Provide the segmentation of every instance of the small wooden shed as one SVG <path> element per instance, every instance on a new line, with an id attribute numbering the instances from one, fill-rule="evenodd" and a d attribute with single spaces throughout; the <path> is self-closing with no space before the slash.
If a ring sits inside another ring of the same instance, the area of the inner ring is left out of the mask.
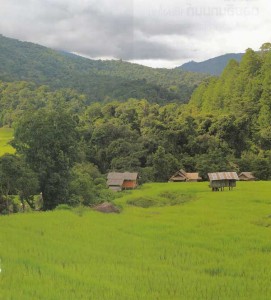
<path id="1" fill-rule="evenodd" d="M 202 180 L 202 179 L 199 175 L 199 173 L 188 173 L 186 172 L 182 169 L 181 169 L 175 173 L 169 180 L 171 182 L 196 182 Z"/>
<path id="2" fill-rule="evenodd" d="M 107 186 L 112 190 L 116 191 L 120 191 L 124 189 L 133 189 L 137 187 L 138 183 L 138 173 L 124 172 L 123 173 L 119 172 L 109 172 L 107 178 Z"/>
<path id="3" fill-rule="evenodd" d="M 255 181 L 256 179 L 252 173 L 253 172 L 243 172 L 238 175 L 240 181 Z"/>
<path id="4" fill-rule="evenodd" d="M 239 178 L 236 172 L 217 172 L 215 173 L 208 173 L 208 175 L 210 182 L 210 188 L 212 188 L 212 191 L 224 190 L 225 187 L 228 187 L 230 191 L 233 187 L 236 187 L 236 181 L 240 179 Z"/>

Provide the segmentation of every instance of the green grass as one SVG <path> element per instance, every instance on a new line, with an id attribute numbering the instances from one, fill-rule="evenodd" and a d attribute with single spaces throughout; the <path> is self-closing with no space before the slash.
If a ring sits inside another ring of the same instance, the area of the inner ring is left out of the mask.
<path id="1" fill-rule="evenodd" d="M 11 128 L 0 128 L 0 156 L 1 156 L 6 153 L 10 153 L 11 154 L 15 153 L 15 149 L 10 145 L 9 146 L 9 142 L 13 139 L 13 129 Z"/>
<path id="2" fill-rule="evenodd" d="M 0 300 L 19 299 L 126 299 L 162 300 L 169 299 L 209 299 L 247 299 L 271 300 L 271 192 L 271 182 L 239 182 L 233 191 L 211 192 L 207 183 L 186 183 L 148 184 L 135 191 L 126 193 L 115 201 L 124 208 L 121 214 L 106 214 L 90 211 L 80 214 L 69 211 L 60 210 L 52 212 L 21 214 L 0 217 L 0 256 L 1 260 L 0 287 Z M 165 195 L 177 193 L 187 196 L 189 200 L 177 205 L 143 208 L 127 204 L 131 200 L 141 198 L 164 199 Z"/>

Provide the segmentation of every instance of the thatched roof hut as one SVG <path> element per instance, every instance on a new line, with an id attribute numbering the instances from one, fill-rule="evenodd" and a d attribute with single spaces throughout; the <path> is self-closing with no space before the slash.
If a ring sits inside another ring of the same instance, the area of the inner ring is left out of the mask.
<path id="1" fill-rule="evenodd" d="M 175 173 L 169 180 L 171 182 L 196 182 L 202 180 L 202 179 L 199 175 L 199 173 L 188 173 L 186 172 L 182 169 L 181 169 Z"/>
<path id="2" fill-rule="evenodd" d="M 239 180 L 244 181 L 255 181 L 256 179 L 253 174 L 252 172 L 243 172 L 238 175 L 239 179 Z"/>

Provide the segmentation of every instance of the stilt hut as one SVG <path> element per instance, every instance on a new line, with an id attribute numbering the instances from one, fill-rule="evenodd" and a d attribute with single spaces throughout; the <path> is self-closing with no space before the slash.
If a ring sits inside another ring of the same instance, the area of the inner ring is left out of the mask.
<path id="1" fill-rule="evenodd" d="M 236 172 L 217 172 L 215 173 L 208 173 L 208 175 L 210 182 L 210 188 L 212 188 L 212 191 L 224 190 L 225 187 L 228 187 L 230 191 L 234 187 L 236 187 L 236 181 L 240 179 L 239 178 Z"/>

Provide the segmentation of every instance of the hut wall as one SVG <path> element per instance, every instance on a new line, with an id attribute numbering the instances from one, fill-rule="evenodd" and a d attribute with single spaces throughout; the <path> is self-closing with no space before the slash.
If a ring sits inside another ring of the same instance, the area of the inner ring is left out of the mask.
<path id="1" fill-rule="evenodd" d="M 186 178 L 183 176 L 172 176 L 169 180 L 169 181 L 174 182 L 182 182 L 186 181 Z"/>
<path id="2" fill-rule="evenodd" d="M 229 180 L 229 185 L 228 186 L 232 187 L 236 187 L 236 180 Z"/>
<path id="3" fill-rule="evenodd" d="M 241 181 L 255 181 L 255 178 L 249 178 L 243 175 L 240 175 L 239 178 Z"/>
<path id="4" fill-rule="evenodd" d="M 136 188 L 137 184 L 137 182 L 135 181 L 129 180 L 125 180 L 122 186 L 124 189 L 132 189 Z"/>
<path id="5" fill-rule="evenodd" d="M 221 180 L 214 180 L 210 182 L 210 187 L 213 188 L 218 188 L 225 187 L 225 182 Z"/>
<path id="6" fill-rule="evenodd" d="M 121 186 L 109 186 L 109 189 L 113 191 L 121 191 L 122 190 Z"/>
<path id="7" fill-rule="evenodd" d="M 215 188 L 232 187 L 236 187 L 236 180 L 214 180 L 210 182 L 210 187 Z"/>

